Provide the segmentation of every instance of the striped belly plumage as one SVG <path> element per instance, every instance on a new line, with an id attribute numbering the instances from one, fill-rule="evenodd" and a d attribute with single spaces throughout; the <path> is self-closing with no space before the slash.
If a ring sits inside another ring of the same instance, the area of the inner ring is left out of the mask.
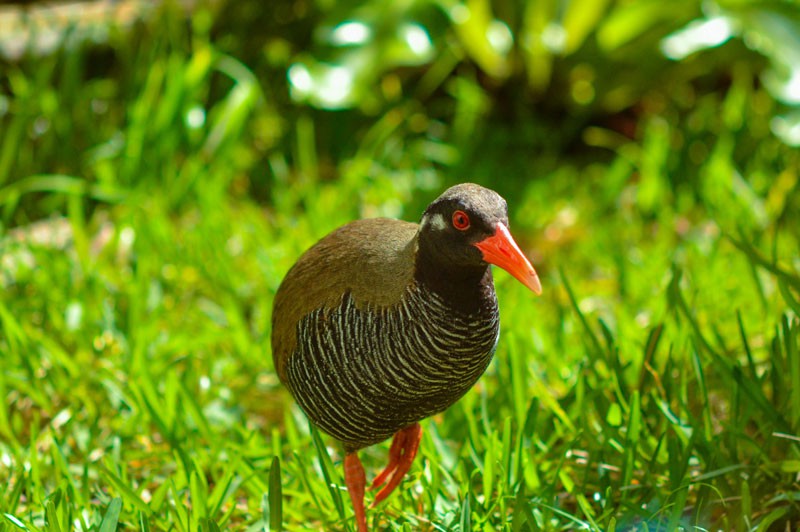
<path id="1" fill-rule="evenodd" d="M 384 308 L 360 308 L 349 294 L 345 294 L 340 305 L 332 309 L 318 309 L 305 316 L 298 325 L 297 348 L 287 362 L 288 385 L 299 404 L 317 426 L 343 442 L 348 452 L 383 441 L 404 427 L 444 410 L 466 393 L 483 373 L 491 360 L 499 333 L 499 316 L 493 290 L 474 313 L 461 313 L 446 304 L 440 297 L 416 284 L 408 289 L 397 305 Z"/>

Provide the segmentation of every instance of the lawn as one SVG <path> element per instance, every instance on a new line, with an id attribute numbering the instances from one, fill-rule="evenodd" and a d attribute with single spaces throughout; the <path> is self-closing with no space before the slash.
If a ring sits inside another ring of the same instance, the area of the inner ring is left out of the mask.
<path id="1" fill-rule="evenodd" d="M 367 515 L 373 530 L 660 530 L 797 530 L 800 526 L 800 133 L 799 59 L 800 9 L 792 3 L 673 1 L 546 2 L 470 1 L 363 2 L 219 1 L 206 4 L 120 2 L 95 11 L 83 5 L 56 18 L 37 4 L 0 13 L 0 530 L 354 530 L 353 517 L 341 473 L 342 449 L 309 424 L 273 371 L 269 340 L 272 300 L 283 276 L 302 251 L 335 227 L 355 218 L 382 216 L 418 221 L 424 207 L 449 185 L 470 180 L 495 189 L 508 199 L 512 232 L 539 272 L 544 292 L 538 299 L 503 271 L 495 271 L 502 326 L 496 357 L 475 388 L 451 409 L 424 422 L 420 455 L 396 493 Z M 361 452 L 369 480 L 385 465 L 388 442 Z"/>

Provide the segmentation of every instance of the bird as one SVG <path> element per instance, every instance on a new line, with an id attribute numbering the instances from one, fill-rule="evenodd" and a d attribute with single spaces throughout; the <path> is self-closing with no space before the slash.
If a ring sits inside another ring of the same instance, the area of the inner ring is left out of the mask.
<path id="1" fill-rule="evenodd" d="M 365 507 L 366 475 L 357 451 L 392 438 L 386 467 L 374 478 L 369 490 L 380 489 L 370 507 L 378 505 L 399 485 L 414 461 L 422 436 L 420 421 L 445 410 L 471 389 L 492 360 L 499 338 L 499 311 L 490 264 L 504 269 L 538 296 L 542 289 L 538 274 L 510 234 L 507 203 L 497 192 L 473 183 L 463 183 L 448 188 L 424 210 L 420 224 L 388 218 L 358 219 L 332 231 L 303 253 L 286 274 L 274 297 L 271 344 L 274 365 L 279 378 L 314 425 L 343 444 L 345 483 L 350 496 L 358 532 L 368 532 Z"/>

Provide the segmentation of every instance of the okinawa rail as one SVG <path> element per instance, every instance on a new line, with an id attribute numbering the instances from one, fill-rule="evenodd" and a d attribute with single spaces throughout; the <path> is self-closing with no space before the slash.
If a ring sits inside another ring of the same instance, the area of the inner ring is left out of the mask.
<path id="1" fill-rule="evenodd" d="M 345 479 L 359 532 L 368 531 L 363 499 L 367 479 L 357 451 L 393 436 L 387 467 L 372 481 L 371 489 L 382 487 L 371 504 L 375 506 L 392 492 L 411 467 L 421 438 L 419 421 L 447 409 L 470 389 L 486 369 L 493 356 L 499 336 L 499 313 L 490 264 L 503 268 L 536 294 L 542 292 L 538 276 L 509 233 L 506 201 L 498 193 L 475 184 L 459 184 L 448 189 L 427 207 L 419 224 L 384 218 L 358 220 L 333 231 L 305 252 L 286 275 L 275 297 L 272 318 L 272 345 L 274 365 L 280 378 L 314 425 L 343 443 Z"/>

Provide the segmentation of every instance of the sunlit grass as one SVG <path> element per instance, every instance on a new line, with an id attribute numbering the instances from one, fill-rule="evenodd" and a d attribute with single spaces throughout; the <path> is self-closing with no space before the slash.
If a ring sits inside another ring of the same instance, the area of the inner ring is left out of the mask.
<path id="1" fill-rule="evenodd" d="M 84 530 L 351 529 L 354 523 L 341 476 L 342 453 L 328 437 L 315 433 L 274 375 L 269 348 L 271 301 L 283 275 L 301 252 L 328 231 L 356 217 L 385 215 L 417 220 L 426 204 L 451 182 L 473 180 L 495 188 L 508 198 L 513 232 L 541 272 L 544 294 L 536 299 L 502 271 L 496 274 L 503 326 L 495 360 L 474 390 L 449 410 L 425 422 L 419 459 L 392 498 L 367 515 L 371 524 L 401 530 L 636 530 L 792 528 L 799 521 L 800 324 L 796 153 L 771 138 L 754 144 L 744 163 L 736 150 L 737 122 L 714 120 L 716 111 L 764 95 L 740 79 L 726 96 L 712 93 L 688 113 L 643 118 L 634 141 L 598 131 L 605 151 L 588 162 L 554 151 L 532 155 L 526 144 L 541 134 L 513 121 L 485 121 L 492 134 L 440 124 L 413 100 L 372 121 L 341 121 L 273 99 L 274 80 L 263 81 L 248 66 L 216 48 L 200 20 L 186 36 L 169 16 L 142 29 L 144 44 L 114 36 L 120 76 L 110 73 L 84 83 L 81 51 L 66 54 L 71 64 L 45 57 L 2 73 L 11 111 L 0 121 L 0 361 L 0 530 Z M 370 478 L 385 464 L 387 443 L 361 452 Z M 673 150 L 676 137 L 702 139 L 707 158 Z M 767 118 L 745 108 L 742 116 L 758 126 Z M 454 101 L 473 119 L 475 101 Z"/>

